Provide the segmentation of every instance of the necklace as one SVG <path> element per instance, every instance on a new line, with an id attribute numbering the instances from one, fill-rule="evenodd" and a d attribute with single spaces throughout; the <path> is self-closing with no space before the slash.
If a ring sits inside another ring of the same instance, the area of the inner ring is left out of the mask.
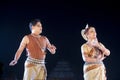
<path id="1" fill-rule="evenodd" d="M 41 37 L 41 35 L 30 34 L 34 37 L 39 38 Z"/>

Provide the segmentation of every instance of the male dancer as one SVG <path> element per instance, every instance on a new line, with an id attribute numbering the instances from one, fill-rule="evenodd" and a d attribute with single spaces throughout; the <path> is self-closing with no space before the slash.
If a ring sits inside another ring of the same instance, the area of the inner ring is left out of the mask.
<path id="1" fill-rule="evenodd" d="M 14 66 L 18 61 L 18 60 L 20 57 L 24 49 L 26 48 L 28 58 L 27 56 L 27 58 L 25 62 L 25 68 L 23 80 L 46 80 L 47 73 L 46 70 L 44 62 L 45 60 L 46 54 L 45 50 L 46 51 L 47 48 L 52 54 L 55 54 L 56 50 L 56 47 L 53 45 L 51 45 L 47 37 L 40 35 L 42 32 L 42 25 L 39 19 L 35 19 L 29 23 L 30 31 L 31 29 L 31 34 L 27 35 L 24 36 L 18 49 L 15 55 L 14 60 L 11 61 L 9 65 L 12 66 Z"/>

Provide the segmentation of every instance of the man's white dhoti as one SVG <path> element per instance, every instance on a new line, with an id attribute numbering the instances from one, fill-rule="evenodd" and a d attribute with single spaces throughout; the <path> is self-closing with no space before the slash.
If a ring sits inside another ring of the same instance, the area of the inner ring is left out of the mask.
<path id="1" fill-rule="evenodd" d="M 46 80 L 47 74 L 46 68 L 43 60 L 39 60 L 31 58 L 27 58 L 27 60 L 25 62 L 25 68 L 23 80 Z"/>

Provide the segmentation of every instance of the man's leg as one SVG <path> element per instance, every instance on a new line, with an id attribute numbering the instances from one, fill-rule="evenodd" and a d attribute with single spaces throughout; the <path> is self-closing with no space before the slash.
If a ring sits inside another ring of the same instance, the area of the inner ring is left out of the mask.
<path id="1" fill-rule="evenodd" d="M 34 79 L 36 75 L 36 71 L 35 70 L 36 66 L 35 65 L 33 66 L 28 66 L 29 64 L 30 63 L 26 61 L 25 63 L 25 67 L 23 80 L 34 80 Z"/>
<path id="2" fill-rule="evenodd" d="M 38 74 L 35 79 L 38 80 L 46 80 L 47 74 L 46 67 L 44 66 L 39 66 L 35 69 L 39 72 L 37 72 Z"/>

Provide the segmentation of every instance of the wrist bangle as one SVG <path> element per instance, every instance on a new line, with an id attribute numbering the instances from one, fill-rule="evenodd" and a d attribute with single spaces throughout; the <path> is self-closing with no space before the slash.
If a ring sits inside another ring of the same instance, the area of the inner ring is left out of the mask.
<path id="1" fill-rule="evenodd" d="M 19 61 L 15 59 L 14 59 L 15 62 Z"/>

